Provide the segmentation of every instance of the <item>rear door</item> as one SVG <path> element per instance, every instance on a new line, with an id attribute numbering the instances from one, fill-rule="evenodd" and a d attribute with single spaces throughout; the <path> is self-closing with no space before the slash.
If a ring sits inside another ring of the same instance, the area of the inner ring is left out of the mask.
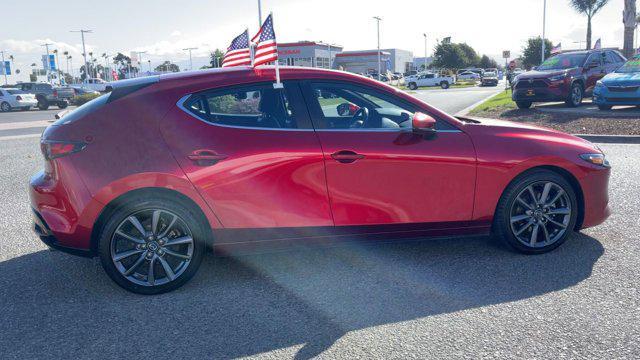
<path id="1" fill-rule="evenodd" d="M 438 121 L 438 134 L 430 139 L 424 139 L 411 131 L 411 119 L 415 111 L 425 111 L 388 93 L 354 83 L 342 82 L 307 82 L 303 89 L 315 127 L 322 145 L 326 167 L 326 176 L 336 226 L 390 224 L 459 222 L 471 220 L 475 181 L 475 151 L 468 135 L 444 121 Z M 340 115 L 336 108 L 346 102 L 359 108 L 357 113 Z M 319 95 L 333 94 L 326 99 Z"/>
<path id="2" fill-rule="evenodd" d="M 273 83 L 257 83 L 187 95 L 181 100 L 176 108 L 166 116 L 160 127 L 164 138 L 184 172 L 211 207 L 225 228 L 255 228 L 333 226 L 327 192 L 323 156 L 320 145 L 311 123 L 296 83 L 285 82 L 285 89 L 274 89 Z"/>

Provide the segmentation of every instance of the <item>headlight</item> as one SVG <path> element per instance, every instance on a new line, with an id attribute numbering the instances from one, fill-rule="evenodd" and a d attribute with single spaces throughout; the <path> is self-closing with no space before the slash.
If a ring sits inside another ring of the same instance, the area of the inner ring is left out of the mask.
<path id="1" fill-rule="evenodd" d="M 605 167 L 610 167 L 609 163 L 606 159 L 605 155 L 601 153 L 595 153 L 593 154 L 584 154 L 580 155 L 580 158 L 594 165 Z"/>
<path id="2" fill-rule="evenodd" d="M 596 87 L 604 87 L 604 85 L 602 81 L 600 80 L 599 79 L 596 83 Z"/>
<path id="3" fill-rule="evenodd" d="M 566 74 L 558 74 L 560 75 L 555 75 L 549 78 L 549 81 L 554 82 L 561 81 L 565 79 L 566 78 Z"/>

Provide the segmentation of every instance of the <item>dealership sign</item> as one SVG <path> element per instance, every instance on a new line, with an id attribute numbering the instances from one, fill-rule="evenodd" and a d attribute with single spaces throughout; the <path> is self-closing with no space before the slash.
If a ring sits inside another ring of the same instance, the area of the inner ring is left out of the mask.
<path id="1" fill-rule="evenodd" d="M 278 53 L 280 55 L 292 55 L 299 54 L 301 53 L 300 49 L 293 49 L 289 50 L 279 50 Z"/>

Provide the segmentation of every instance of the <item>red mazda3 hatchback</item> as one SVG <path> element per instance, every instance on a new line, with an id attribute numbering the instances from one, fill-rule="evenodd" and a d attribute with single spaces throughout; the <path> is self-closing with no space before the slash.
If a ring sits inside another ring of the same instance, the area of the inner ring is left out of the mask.
<path id="1" fill-rule="evenodd" d="M 562 244 L 574 231 L 602 223 L 609 214 L 607 189 L 610 167 L 601 150 L 585 140 L 552 130 L 502 121 L 454 118 L 399 90 L 367 78 L 343 72 L 302 68 L 281 68 L 283 87 L 274 86 L 273 67 L 220 69 L 122 81 L 113 91 L 77 108 L 47 128 L 40 139 L 45 168 L 31 179 L 30 192 L 36 232 L 48 246 L 81 255 L 99 256 L 108 275 L 124 289 L 149 295 L 173 290 L 188 281 L 198 269 L 207 246 L 219 248 L 254 248 L 261 244 L 277 245 L 340 242 L 361 236 L 384 238 L 494 233 L 514 250 L 531 254 L 548 252 Z"/>

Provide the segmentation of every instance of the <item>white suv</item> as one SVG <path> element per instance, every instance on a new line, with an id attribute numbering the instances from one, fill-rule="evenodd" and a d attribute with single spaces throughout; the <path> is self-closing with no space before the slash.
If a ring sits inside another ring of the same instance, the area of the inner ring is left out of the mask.
<path id="1" fill-rule="evenodd" d="M 439 86 L 444 89 L 450 88 L 448 87 L 455 82 L 452 76 L 441 76 L 434 73 L 420 73 L 405 78 L 405 83 L 409 89 L 414 90 L 419 87 L 434 86 Z"/>

